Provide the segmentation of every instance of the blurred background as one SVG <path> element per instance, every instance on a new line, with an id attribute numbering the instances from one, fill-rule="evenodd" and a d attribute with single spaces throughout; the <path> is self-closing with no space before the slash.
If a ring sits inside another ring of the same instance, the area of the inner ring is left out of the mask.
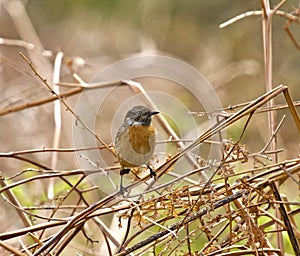
<path id="1" fill-rule="evenodd" d="M 261 9 L 260 1 L 224 0 L 198 1 L 160 0 L 84 0 L 32 0 L 28 1 L 0 0 L 0 84 L 1 88 L 0 99 L 0 109 L 5 109 L 49 96 L 49 92 L 33 74 L 28 65 L 19 55 L 20 51 L 30 58 L 39 71 L 51 83 L 53 79 L 53 64 L 56 53 L 61 50 L 64 54 L 64 64 L 61 75 L 61 81 L 72 82 L 71 70 L 77 72 L 84 81 L 89 81 L 102 69 L 115 62 L 137 54 L 148 53 L 164 54 L 183 60 L 196 68 L 209 80 L 224 107 L 251 101 L 265 92 L 261 20 L 260 16 L 247 17 L 225 28 L 219 28 L 220 24 L 242 13 Z M 0 152 L 4 152 L 49 147 L 53 146 L 53 104 L 45 104 L 38 107 L 0 116 Z M 300 97 L 299 82 L 300 52 L 285 31 L 286 18 L 275 16 L 273 21 L 274 73 L 273 79 L 274 87 L 280 84 L 287 85 L 293 99 L 299 101 Z M 278 110 L 278 121 L 284 114 L 288 114 L 278 135 L 278 148 L 285 150 L 279 155 L 280 160 L 295 158 L 299 155 L 299 134 L 288 109 Z M 266 114 L 257 114 L 249 126 L 243 140 L 250 152 L 259 151 L 269 139 Z M 0 158 L 0 170 L 4 176 L 14 175 L 31 166 L 14 159 Z M 63 122 L 60 148 L 72 147 L 72 135 L 70 129 L 72 118 L 67 112 L 63 114 Z M 60 154 L 57 169 L 76 169 L 76 160 L 69 155 Z M 51 166 L 51 155 L 47 153 L 28 155 L 28 157 Z M 227 137 L 236 139 L 241 132 L 243 123 L 232 126 L 227 132 Z M 299 4 L 296 0 L 288 0 L 280 10 L 290 13 L 295 11 Z M 296 40 L 300 43 L 300 26 L 294 22 L 290 28 Z M 178 88 L 178 92 L 189 109 L 193 110 L 193 101 Z M 275 99 L 276 104 L 286 103 L 284 97 L 280 96 Z M 76 104 L 76 96 L 68 99 L 69 104 Z M 34 44 L 33 50 L 28 50 L 32 45 L 21 46 L 25 42 Z M 18 45 L 9 39 L 25 40 Z M 111 139 L 109 131 L 105 140 L 110 143 Z M 280 1 L 271 1 L 272 6 Z M 103 120 L 109 119 L 109 111 L 107 116 Z"/>
<path id="2" fill-rule="evenodd" d="M 254 16 L 243 19 L 226 28 L 220 29 L 220 24 L 244 12 L 260 9 L 260 1 L 189 1 L 188 2 L 171 0 L 162 1 L 136 1 L 132 0 L 100 1 L 95 0 L 79 1 L 68 0 L 58 1 L 35 0 L 27 1 L 1 0 L 0 13 L 0 36 L 5 39 L 20 39 L 34 44 L 37 49 L 43 48 L 52 52 L 51 57 L 43 57 L 39 51 L 29 51 L 28 55 L 46 78 L 52 81 L 53 60 L 57 51 L 63 51 L 66 61 L 69 61 L 84 80 L 88 81 L 100 70 L 108 65 L 137 53 L 150 52 L 160 52 L 186 61 L 207 77 L 217 93 L 224 107 L 249 101 L 264 93 L 264 68 L 260 16 Z M 0 107 L 2 108 L 39 98 L 48 93 L 43 86 L 35 83 L 26 63 L 20 58 L 19 51 L 28 52 L 22 47 L 9 46 L 7 41 L 1 44 L 1 96 Z M 273 36 L 274 52 L 274 87 L 279 84 L 287 85 L 294 100 L 299 99 L 298 78 L 300 52 L 295 47 L 283 28 L 287 20 L 282 17 L 274 16 Z M 32 109 L 1 119 L 2 125 L 11 118 L 14 122 L 4 125 L 10 129 L 1 129 L 2 151 L 16 149 L 15 146 L 23 148 L 22 143 L 31 134 L 48 137 L 46 133 L 40 134 L 42 124 L 48 126 L 51 119 L 51 105 L 41 109 Z M 291 144 L 297 139 L 298 133 L 293 133 L 294 129 L 285 129 L 281 136 L 291 154 L 297 150 L 299 145 Z M 298 1 L 287 1 L 281 10 L 293 13 L 298 5 Z M 295 38 L 300 38 L 299 27 L 295 23 L 290 26 Z M 62 80 L 68 80 L 69 71 L 65 68 L 62 73 Z M 288 115 L 284 127 L 293 127 L 292 121 Z M 17 145 L 12 145 L 17 133 L 19 137 Z M 47 145 L 47 139 L 37 140 Z M 285 100 L 279 97 L 276 101 L 281 103 Z M 255 129 L 257 134 L 264 129 Z M 38 120 L 34 118 L 39 110 Z M 267 126 L 266 122 L 259 125 Z"/>
<path id="3" fill-rule="evenodd" d="M 91 0 L 81 1 L 67 0 L 59 1 L 33 0 L 29 1 L 9 0 L 2 0 L 0 7 L 0 36 L 3 40 L 0 47 L 1 65 L 0 81 L 1 85 L 0 105 L 1 109 L 42 98 L 49 95 L 47 89 L 32 76 L 32 71 L 20 56 L 19 51 L 25 53 L 33 62 L 41 74 L 51 82 L 53 78 L 53 63 L 56 53 L 61 50 L 64 54 L 64 63 L 61 74 L 61 81 L 73 81 L 69 70 L 77 72 L 86 81 L 91 80 L 100 70 L 117 61 L 137 54 L 152 53 L 169 55 L 187 62 L 198 70 L 210 81 L 224 108 L 230 106 L 252 100 L 265 92 L 261 21 L 260 16 L 247 17 L 221 30 L 219 25 L 231 18 L 248 11 L 260 10 L 260 1 L 178 1 L 173 0 L 159 1 Z M 1 117 L 0 121 L 2 128 L 0 132 L 1 143 L 0 148 L 2 152 L 31 148 L 51 147 L 53 136 L 53 109 L 50 103 L 37 108 L 33 108 Z M 273 21 L 274 73 L 273 79 L 274 87 L 280 84 L 287 85 L 294 100 L 298 100 L 300 96 L 298 81 L 300 53 L 284 30 L 287 20 L 283 17 L 275 16 Z M 283 114 L 288 113 L 279 135 L 279 147 L 283 146 L 285 150 L 281 157 L 296 157 L 299 151 L 299 136 L 287 109 L 279 111 L 279 120 Z M 262 148 L 267 139 L 267 120 L 265 115 L 259 114 L 249 128 L 246 136 L 261 139 L 245 141 L 250 150 Z M 35 49 L 17 47 L 7 39 L 20 39 L 33 44 Z M 298 5 L 298 1 L 287 1 L 281 10 L 289 13 L 295 11 Z M 184 92 L 179 91 L 188 108 L 193 111 L 193 102 Z M 70 140 L 68 126 L 63 126 L 62 142 L 68 144 Z M 296 40 L 300 38 L 300 28 L 294 22 L 290 28 Z M 241 130 L 233 127 L 229 132 L 229 137 L 235 138 Z M 286 102 L 282 96 L 275 99 L 277 104 Z M 66 114 L 64 121 L 71 120 L 70 115 Z M 0 163 L 0 167 L 9 167 L 4 163 Z M 76 96 L 69 100 L 76 103 Z M 276 1 L 270 3 L 276 5 Z"/>

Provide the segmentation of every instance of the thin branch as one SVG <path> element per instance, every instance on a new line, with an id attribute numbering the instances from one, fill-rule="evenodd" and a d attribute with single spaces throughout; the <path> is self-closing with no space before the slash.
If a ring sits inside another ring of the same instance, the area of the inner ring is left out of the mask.
<path id="1" fill-rule="evenodd" d="M 219 25 L 220 28 L 224 28 L 238 21 L 251 16 L 261 16 L 263 13 L 263 11 L 259 10 L 255 10 L 253 11 L 249 11 L 236 16 L 233 18 Z M 276 10 L 275 13 L 275 15 L 286 18 L 286 19 L 291 20 L 297 23 L 300 23 L 300 21 L 299 17 L 289 13 L 281 11 L 282 10 Z"/>
<path id="2" fill-rule="evenodd" d="M 45 57 L 52 57 L 54 56 L 53 52 L 49 50 L 45 50 L 41 48 L 40 48 L 33 44 L 25 41 L 23 40 L 13 39 L 9 39 L 0 37 L 0 44 L 2 45 L 11 46 L 15 46 L 22 47 L 28 50 L 34 51 Z"/>
<path id="3" fill-rule="evenodd" d="M 121 256 L 126 255 L 139 249 L 148 244 L 152 243 L 158 239 L 162 237 L 169 236 L 174 236 L 170 232 L 169 230 L 174 231 L 192 222 L 202 216 L 206 214 L 208 210 L 206 209 L 202 209 L 197 212 L 196 213 L 191 215 L 184 219 L 184 221 L 181 221 L 172 225 L 168 228 L 168 230 L 164 230 L 151 236 L 148 238 L 138 243 L 131 247 L 126 249 L 119 253 L 115 255 L 117 256 Z M 229 203 L 247 193 L 247 191 L 243 190 L 242 190 L 234 194 L 214 203 L 212 208 L 216 209 Z"/>
<path id="4" fill-rule="evenodd" d="M 290 241 L 292 245 L 295 255 L 299 256 L 300 254 L 300 248 L 297 240 L 293 231 L 292 225 L 291 224 L 287 213 L 286 210 L 282 204 L 279 204 L 279 209 L 285 225 L 287 229 L 287 232 L 289 236 Z M 276 200 L 281 202 L 281 198 L 279 192 L 275 183 L 271 181 L 270 184 L 274 195 Z"/>
<path id="5" fill-rule="evenodd" d="M 87 131 L 91 134 L 110 152 L 114 155 L 115 155 L 114 151 L 112 150 L 111 149 L 101 138 L 86 125 L 74 111 L 65 101 L 65 100 L 56 93 L 51 87 L 48 83 L 46 79 L 45 79 L 38 73 L 33 64 L 24 54 L 20 52 L 20 54 L 22 57 L 28 64 L 35 74 L 43 83 L 48 89 L 52 94 L 56 96 L 56 98 L 59 98 L 61 102 L 66 108 L 76 119 Z"/>
<path id="6" fill-rule="evenodd" d="M 264 147 L 259 153 L 261 154 L 265 153 L 265 152 L 271 143 L 273 139 L 274 139 L 283 123 L 285 119 L 286 115 L 284 115 L 279 123 L 276 128 L 274 132 L 271 137 L 270 137 L 268 141 Z"/>
<path id="7" fill-rule="evenodd" d="M 54 111 L 53 109 L 54 117 L 54 131 L 53 144 L 53 148 L 58 148 L 60 143 L 61 136 L 62 122 L 61 104 L 59 100 L 55 100 L 57 101 L 54 101 Z M 58 83 L 60 79 L 60 75 L 61 65 L 63 57 L 63 53 L 59 52 L 56 56 L 54 65 L 53 80 L 54 84 Z M 47 195 L 50 200 L 54 198 L 54 183 L 53 179 L 50 179 L 48 186 L 48 191 Z M 52 151 L 51 162 L 51 169 L 57 169 L 58 155 L 56 151 L 54 151 L 53 153 Z M 54 85 L 53 87 L 53 91 L 59 96 L 60 92 L 58 86 Z"/>

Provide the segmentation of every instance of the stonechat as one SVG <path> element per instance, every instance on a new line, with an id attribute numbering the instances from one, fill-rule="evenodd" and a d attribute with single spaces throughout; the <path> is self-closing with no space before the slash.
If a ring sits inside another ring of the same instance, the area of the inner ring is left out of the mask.
<path id="1" fill-rule="evenodd" d="M 144 106 L 139 105 L 135 106 L 128 111 L 125 117 L 124 121 L 122 125 L 119 129 L 115 137 L 114 143 L 114 147 L 121 167 L 120 173 L 121 177 L 120 190 L 124 189 L 123 188 L 122 181 L 124 174 L 128 174 L 130 172 L 130 168 L 139 166 L 146 165 L 150 171 L 150 177 L 156 177 L 156 173 L 149 165 L 149 161 L 153 154 L 155 146 L 156 138 L 156 130 L 152 123 L 152 116 L 158 114 L 158 111 L 153 111 Z"/>

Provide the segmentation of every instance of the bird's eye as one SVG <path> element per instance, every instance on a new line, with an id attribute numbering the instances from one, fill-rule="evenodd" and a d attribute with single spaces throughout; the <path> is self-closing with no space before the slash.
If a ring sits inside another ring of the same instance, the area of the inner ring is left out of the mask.
<path id="1" fill-rule="evenodd" d="M 137 111 L 137 113 L 139 116 L 143 113 L 141 111 Z"/>

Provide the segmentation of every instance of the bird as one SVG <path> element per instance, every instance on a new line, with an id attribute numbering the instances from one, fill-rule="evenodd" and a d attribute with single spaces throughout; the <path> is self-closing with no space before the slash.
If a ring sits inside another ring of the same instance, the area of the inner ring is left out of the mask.
<path id="1" fill-rule="evenodd" d="M 130 168 L 135 167 L 146 165 L 150 171 L 150 177 L 156 178 L 156 174 L 154 170 L 149 166 L 149 161 L 153 154 L 156 142 L 156 130 L 152 122 L 152 116 L 158 114 L 160 111 L 155 111 L 141 105 L 137 105 L 132 107 L 126 114 L 123 123 L 118 130 L 114 140 L 114 146 L 117 157 L 121 167 L 120 172 L 121 177 L 120 186 L 120 191 L 123 192 L 123 185 L 122 183 L 124 174 L 128 174 L 130 172 Z"/>

